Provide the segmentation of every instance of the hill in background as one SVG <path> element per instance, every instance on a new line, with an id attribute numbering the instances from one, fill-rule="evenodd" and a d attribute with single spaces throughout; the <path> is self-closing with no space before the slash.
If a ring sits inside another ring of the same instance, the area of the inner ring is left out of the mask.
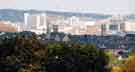
<path id="1" fill-rule="evenodd" d="M 32 13 L 30 14 L 39 13 L 47 13 L 49 15 L 53 15 L 58 16 L 56 15 L 69 16 L 84 16 L 93 18 L 93 20 L 105 19 L 106 18 L 110 17 L 111 15 L 98 14 L 94 13 L 81 13 L 77 12 L 79 13 L 75 12 L 67 12 L 53 11 L 45 11 L 31 10 L 22 10 L 8 9 L 0 9 L 0 20 L 8 21 L 15 22 L 23 22 L 24 20 L 24 13 Z"/>

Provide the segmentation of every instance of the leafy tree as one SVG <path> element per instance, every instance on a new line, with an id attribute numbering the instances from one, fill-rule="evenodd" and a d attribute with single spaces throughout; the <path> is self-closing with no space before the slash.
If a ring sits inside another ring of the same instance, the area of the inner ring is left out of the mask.
<path id="1" fill-rule="evenodd" d="M 135 54 L 134 54 L 130 56 L 129 56 L 128 60 L 125 62 L 124 69 L 126 72 L 135 72 Z"/>
<path id="2" fill-rule="evenodd" d="M 47 71 L 50 72 L 107 72 L 107 70 L 106 65 L 108 64 L 108 60 L 107 57 L 102 50 L 98 49 L 94 46 L 92 45 L 85 45 L 73 44 L 57 43 L 52 43 L 50 46 L 50 44 L 46 47 L 49 47 L 48 59 L 46 67 L 47 67 Z"/>
<path id="3" fill-rule="evenodd" d="M 6 58 L 10 56 L 14 51 L 15 40 L 14 36 L 11 35 L 13 34 L 5 33 L 5 36 L 4 34 L 2 40 L 1 38 L 0 49 L 0 68 L 2 72 L 16 72 L 18 70 L 17 66 L 16 66 L 13 64 L 9 64 L 6 60 Z M 15 34 L 14 33 L 14 35 L 15 35 Z"/>
<path id="4" fill-rule="evenodd" d="M 45 61 L 46 57 L 47 50 L 46 50 L 45 46 L 41 44 L 39 40 L 37 39 L 37 35 L 35 34 L 28 34 L 30 35 L 23 33 L 19 33 L 14 39 L 13 37 L 10 39 L 5 38 L 3 42 L 0 47 L 0 51 L 4 53 L 2 53 L 0 64 L 1 62 L 1 67 L 7 66 L 4 69 L 3 67 L 3 72 L 5 71 L 6 72 L 18 72 L 16 71 L 23 72 L 35 72 L 44 71 L 43 67 L 41 66 L 46 62 L 42 62 Z M 16 69 L 13 69 L 14 68 Z M 9 71 L 6 71 L 7 70 Z"/>
<path id="5" fill-rule="evenodd" d="M 107 72 L 107 67 L 106 67 L 108 63 L 108 58 L 105 53 L 101 50 L 92 45 L 87 45 L 83 44 L 64 42 L 66 43 L 58 42 L 50 42 L 43 44 L 37 39 L 38 37 L 35 33 L 27 32 L 20 32 L 22 33 L 17 33 L 15 37 L 13 36 L 9 38 L 5 37 L 5 40 L 4 38 L 1 44 L 0 42 L 0 67 L 2 72 Z"/>
<path id="6" fill-rule="evenodd" d="M 113 66 L 111 72 L 124 72 L 124 70 L 122 66 Z"/>
<path id="7" fill-rule="evenodd" d="M 108 55 L 109 59 L 109 66 L 111 67 L 112 66 L 116 66 L 123 65 L 125 61 L 126 60 L 118 60 L 118 57 L 115 55 L 114 55 L 113 51 L 110 51 L 106 53 Z"/>

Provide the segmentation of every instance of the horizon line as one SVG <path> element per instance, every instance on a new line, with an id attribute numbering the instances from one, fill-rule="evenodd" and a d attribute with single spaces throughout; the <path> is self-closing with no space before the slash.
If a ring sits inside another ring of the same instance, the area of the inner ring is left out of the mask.
<path id="1" fill-rule="evenodd" d="M 23 9 L 9 8 L 0 8 L 0 10 L 21 10 L 26 11 L 31 10 L 35 11 L 33 10 L 38 11 L 48 11 L 61 12 L 66 12 L 79 13 L 92 13 L 97 14 L 110 15 L 132 15 L 133 14 L 134 16 L 135 13 L 128 13 L 130 12 L 124 13 L 113 13 L 109 12 L 111 13 L 106 13 L 98 12 L 87 10 L 81 10 L 83 11 L 79 10 L 75 10 L 63 9 L 48 9 L 44 10 L 38 9 L 31 9 L 33 8 L 27 9 Z"/>

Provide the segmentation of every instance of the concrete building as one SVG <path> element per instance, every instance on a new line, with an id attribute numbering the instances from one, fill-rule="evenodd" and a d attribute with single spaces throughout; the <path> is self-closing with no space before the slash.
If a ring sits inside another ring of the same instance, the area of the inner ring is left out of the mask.
<path id="1" fill-rule="evenodd" d="M 101 34 L 104 35 L 118 35 L 122 34 L 135 33 L 135 21 L 133 21 L 125 20 L 124 17 L 114 16 L 116 17 L 114 17 L 100 21 L 98 24 L 101 24 Z"/>
<path id="2" fill-rule="evenodd" d="M 38 34 L 45 33 L 47 32 L 47 22 L 46 24 L 47 20 L 46 22 L 47 18 L 46 20 L 46 14 L 45 13 L 39 14 L 31 14 L 25 13 L 24 16 L 24 21 L 25 23 L 23 27 L 23 31 L 30 31 L 34 32 Z"/>
<path id="3" fill-rule="evenodd" d="M 125 32 L 128 32 L 126 33 L 131 32 L 135 32 L 135 21 L 126 21 L 125 24 Z"/>
<path id="4" fill-rule="evenodd" d="M 88 35 L 101 35 L 101 23 L 100 25 L 97 21 L 94 25 L 91 25 L 87 26 L 87 31 Z"/>
<path id="5" fill-rule="evenodd" d="M 125 21 L 125 18 L 122 16 L 113 16 L 109 18 L 103 20 L 97 21 L 95 21 L 91 20 L 91 18 L 83 16 L 68 16 L 52 15 L 48 15 L 47 13 L 35 14 L 31 14 L 25 13 L 24 16 L 25 23 L 22 27 L 23 31 L 30 31 L 34 32 L 38 34 L 52 32 L 62 32 L 73 35 L 115 35 L 122 34 L 128 32 L 135 31 L 135 22 Z"/>
<path id="6" fill-rule="evenodd" d="M 24 23 L 25 23 L 22 27 L 23 31 L 29 31 L 36 32 L 38 34 L 50 32 L 63 32 L 68 34 L 77 35 L 91 34 L 95 34 L 96 32 L 94 33 L 90 31 L 96 31 L 91 29 L 95 29 L 90 27 L 95 27 L 95 21 L 90 20 L 90 18 L 89 17 L 81 16 L 83 17 L 73 16 L 68 17 L 64 16 L 50 16 L 45 13 L 41 14 L 31 14 L 25 13 L 24 16 Z"/>
<path id="7" fill-rule="evenodd" d="M 101 21 L 99 24 L 101 24 L 101 34 L 104 35 L 117 35 L 121 33 L 125 33 L 125 22 L 123 18 L 124 17 L 115 16 L 117 17 L 112 17 Z"/>
<path id="8" fill-rule="evenodd" d="M 46 20 L 49 22 L 49 25 L 53 25 L 52 27 L 54 28 L 53 26 L 58 26 L 57 27 L 57 31 L 59 32 L 63 32 L 69 34 L 76 35 L 80 35 L 89 34 L 87 28 L 88 30 L 88 26 L 91 26 L 95 24 L 95 22 L 93 21 L 85 20 L 88 18 L 83 19 L 84 17 L 83 18 L 81 17 L 73 16 L 69 17 L 65 17 L 60 16 L 56 17 L 52 17 L 52 20 L 49 16 L 48 18 L 50 19 Z M 50 27 L 49 29 L 51 29 Z"/>

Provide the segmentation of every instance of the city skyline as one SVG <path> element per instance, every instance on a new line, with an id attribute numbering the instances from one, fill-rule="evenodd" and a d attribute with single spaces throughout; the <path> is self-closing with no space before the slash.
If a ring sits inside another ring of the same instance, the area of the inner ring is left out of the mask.
<path id="1" fill-rule="evenodd" d="M 30 9 L 43 10 L 51 10 L 66 11 L 82 12 L 85 12 L 100 13 L 107 14 L 124 14 L 135 13 L 134 3 L 135 1 L 133 0 L 84 0 L 86 1 L 82 0 L 73 0 L 75 1 L 67 0 L 1 0 L 0 3 L 0 9 L 22 9 L 26 10 Z"/>

